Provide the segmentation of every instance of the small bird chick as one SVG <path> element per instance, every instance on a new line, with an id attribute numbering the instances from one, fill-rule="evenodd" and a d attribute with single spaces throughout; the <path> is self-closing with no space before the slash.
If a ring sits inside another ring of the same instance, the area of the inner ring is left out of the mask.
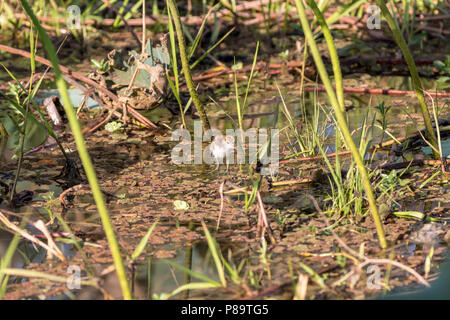
<path id="1" fill-rule="evenodd" d="M 234 149 L 234 138 L 231 136 L 226 136 L 225 138 L 221 135 L 217 136 L 216 135 L 213 141 L 210 145 L 210 150 L 213 156 L 215 157 L 216 161 L 216 167 L 215 171 L 219 169 L 220 161 L 222 159 L 232 150 Z M 227 168 L 227 172 L 228 171 L 229 161 L 228 163 L 229 157 L 228 155 L 227 158 L 226 164 Z"/>

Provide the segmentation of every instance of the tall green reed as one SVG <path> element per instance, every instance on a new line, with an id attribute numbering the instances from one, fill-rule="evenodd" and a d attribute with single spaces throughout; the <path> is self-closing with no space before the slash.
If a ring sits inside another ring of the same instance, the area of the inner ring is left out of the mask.
<path id="1" fill-rule="evenodd" d="M 55 77 L 55 81 L 59 92 L 63 102 L 63 106 L 67 116 L 71 129 L 73 133 L 78 152 L 81 160 L 97 206 L 109 245 L 120 284 L 122 290 L 123 298 L 128 300 L 132 298 L 119 248 L 109 216 L 103 195 L 100 189 L 99 183 L 89 154 L 87 150 L 80 126 L 73 107 L 70 101 L 66 85 L 61 72 L 55 50 L 51 41 L 44 29 L 43 29 L 27 1 L 28 0 L 21 0 L 22 5 L 34 24 L 42 40 L 45 49 L 53 66 Z"/>
<path id="2" fill-rule="evenodd" d="M 423 118 L 425 126 L 427 137 L 433 147 L 433 154 L 436 159 L 439 159 L 439 153 L 437 152 L 438 146 L 437 139 L 432 124 L 431 119 L 425 99 L 423 91 L 423 88 L 414 60 L 402 34 L 389 11 L 384 1 L 380 0 L 376 0 L 377 5 L 379 6 L 393 34 L 394 38 L 402 52 L 409 69 L 411 75 Z"/>
<path id="3" fill-rule="evenodd" d="M 184 108 L 183 108 L 180 95 L 179 79 L 183 72 L 179 72 L 176 49 L 175 30 L 173 24 L 171 12 L 172 11 L 168 10 L 169 23 L 168 24 L 169 34 L 171 49 L 171 62 L 174 81 L 170 78 L 167 72 L 168 83 L 178 103 L 180 111 L 182 124 L 186 128 L 185 114 L 192 103 L 192 96 L 190 99 Z M 208 17 L 210 16 L 212 12 L 216 9 L 218 5 L 214 5 L 205 16 L 195 38 L 192 41 L 188 55 L 188 61 L 192 58 L 200 43 Z M 221 43 L 235 30 L 232 28 L 220 39 L 210 47 L 194 62 L 190 66 L 190 71 L 196 66 Z"/>
<path id="4" fill-rule="evenodd" d="M 197 94 L 192 77 L 188 59 L 185 41 L 182 28 L 181 21 L 177 8 L 173 0 L 167 0 L 167 4 L 172 15 L 178 41 L 179 51 L 180 56 L 182 64 L 182 67 L 188 88 L 190 94 L 194 104 L 198 111 L 204 130 L 210 129 L 210 124 L 205 110 Z"/>
<path id="5" fill-rule="evenodd" d="M 334 90 L 332 86 L 318 49 L 311 31 L 302 0 L 295 0 L 301 24 L 308 44 L 315 62 L 320 77 L 325 87 L 326 91 L 334 110 L 339 128 L 344 138 L 347 145 L 350 150 L 360 172 L 366 195 L 368 199 L 369 205 L 375 224 L 381 247 L 386 249 L 387 245 L 374 194 L 371 185 L 369 176 L 360 153 L 352 138 L 346 122 L 345 116 L 341 109 Z"/>

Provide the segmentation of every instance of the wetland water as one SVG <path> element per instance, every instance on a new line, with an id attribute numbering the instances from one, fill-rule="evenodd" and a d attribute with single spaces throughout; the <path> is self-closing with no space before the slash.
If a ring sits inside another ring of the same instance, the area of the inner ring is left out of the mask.
<path id="1" fill-rule="evenodd" d="M 174 147 L 181 142 L 171 140 L 172 132 L 181 127 L 178 101 L 167 87 L 167 100 L 156 109 L 140 111 L 160 128 L 153 131 L 115 117 L 85 137 L 119 244 L 134 298 L 140 299 L 372 299 L 402 293 L 420 292 L 424 281 L 447 287 L 448 274 L 437 280 L 448 256 L 450 205 L 448 171 L 432 160 L 431 149 L 420 139 L 378 148 L 379 144 L 417 134 L 424 126 L 416 96 L 411 94 L 406 96 L 345 94 L 346 116 L 354 141 L 365 155 L 388 243 L 388 249 L 380 250 L 376 231 L 358 175 L 348 153 L 330 158 L 331 168 L 339 167 L 334 175 L 319 151 L 329 155 L 336 151 L 335 122 L 326 94 L 310 91 L 320 82 L 311 57 L 307 57 L 304 73 L 301 69 L 305 40 L 296 15 L 286 14 L 283 30 L 278 21 L 262 19 L 259 28 L 247 27 L 248 17 L 260 17 L 265 8 L 251 7 L 233 33 L 194 70 L 199 79 L 219 71 L 219 75 L 195 81 L 212 127 L 222 131 L 239 128 L 236 91 L 242 105 L 257 42 L 260 49 L 257 60 L 262 63 L 254 73 L 242 122 L 242 129 L 277 128 L 280 133 L 278 174 L 260 178 L 258 164 L 222 166 L 215 170 L 215 164 L 175 164 L 171 156 Z M 57 133 L 65 151 L 81 173 L 65 161 L 54 140 L 35 127 L 27 146 L 13 201 L 8 198 L 18 164 L 14 150 L 19 145 L 18 130 L 0 142 L 0 209 L 7 213 L 0 228 L 0 257 L 6 257 L 15 232 L 14 226 L 22 228 L 22 235 L 8 267 L 32 273 L 11 274 L 0 294 L 5 299 L 122 299 L 122 294 L 101 220 L 68 125 Z M 354 14 L 351 26 L 333 31 L 347 88 L 413 90 L 408 71 L 392 38 L 371 32 L 365 40 L 354 37 L 354 28 L 362 19 Z M 48 27 L 55 47 L 63 44 L 59 53 L 61 64 L 81 74 L 93 72 L 92 57 L 99 62 L 115 49 L 137 50 L 129 31 L 104 26 L 86 29 L 86 38 L 69 37 Z M 445 90 L 446 73 L 436 67 L 435 60 L 441 68 L 449 51 L 448 33 L 437 15 L 438 27 L 428 28 L 429 35 L 414 29 L 414 24 L 402 29 L 418 59 L 428 60 L 420 71 L 425 90 Z M 434 102 L 437 121 L 442 121 L 441 144 L 443 157 L 449 158 L 449 98 L 427 99 L 430 113 Z M 218 39 L 240 15 L 206 24 L 207 36 L 201 37 L 202 49 L 194 52 L 193 59 Z M 28 43 L 29 26 L 18 21 L 0 36 L 1 42 L 26 50 Z M 107 117 L 107 111 L 98 108 L 98 103 L 90 99 L 77 116 L 83 128 L 91 128 Z M 29 76 L 30 60 L 1 51 L 0 61 L 19 79 Z M 191 132 L 198 117 L 181 76 L 180 101 L 186 112 L 186 123 Z M 7 72 L 0 72 L 0 90 L 13 100 L 21 97 Z M 2 95 L 0 99 L 0 120 L 13 128 L 16 111 Z M 57 93 L 54 81 L 45 79 L 35 98 L 36 106 L 42 106 L 44 98 Z M 161 11 L 163 20 L 147 29 L 152 40 L 167 29 L 166 11 Z M 71 88 L 69 92 L 73 105 L 78 109 L 84 98 L 79 89 Z M 319 35 L 319 50 L 331 75 L 328 49 Z M 42 246 L 50 242 L 55 241 L 54 251 L 62 253 L 58 259 Z M 203 222 L 217 243 L 217 253 L 206 236 Z M 194 1 L 194 15 L 209 1 Z M 194 23 L 186 25 L 193 39 L 199 27 Z M 259 222 L 264 211 L 269 223 L 264 229 Z M 380 115 L 382 102 L 389 110 L 384 118 Z M 300 83 L 303 79 L 308 92 L 300 93 Z M 198 287 L 174 291 L 194 282 Z M 47 67 L 38 63 L 36 72 L 44 72 Z M 39 43 L 37 54 L 46 57 L 44 50 Z M 138 244 L 152 230 L 143 248 Z M 437 298 L 450 298 L 445 289 Z M 398 265 L 410 267 L 419 277 L 404 268 Z M 97 283 L 78 283 L 95 279 Z M 143 250 L 135 258 L 136 248 Z M 41 219 L 46 226 L 36 224 Z"/>
<path id="2" fill-rule="evenodd" d="M 141 299 L 163 297 L 187 281 L 185 273 L 166 263 L 164 259 L 183 266 L 191 266 L 192 270 L 217 281 L 218 276 L 200 224 L 204 219 L 211 231 L 215 230 L 220 208 L 220 184 L 225 179 L 231 183 L 224 189 L 231 189 L 247 180 L 246 174 L 235 164 L 228 173 L 222 166 L 220 171 L 214 171 L 213 165 L 174 165 L 170 158 L 170 152 L 177 142 L 171 140 L 169 134 L 153 135 L 141 130 L 133 129 L 125 132 L 109 133 L 104 130 L 95 132 L 87 141 L 122 247 L 130 253 L 153 222 L 159 220 L 152 234 L 144 257 L 128 267 L 134 278 L 134 294 Z M 213 233 L 225 257 L 241 268 L 239 276 L 254 283 L 257 288 L 274 288 L 271 297 L 288 298 L 291 294 L 289 265 L 306 264 L 328 281 L 337 281 L 350 262 L 340 254 L 324 220 L 315 211 L 308 193 L 322 200 L 331 190 L 321 181 L 270 188 L 263 180 L 262 197 L 271 221 L 271 227 L 277 241 L 265 255 L 268 262 L 262 263 L 260 244 L 254 230 L 257 212 L 253 207 L 246 213 L 240 210 L 245 203 L 243 195 L 225 195 L 219 231 Z M 90 257 L 93 269 L 99 273 L 111 263 L 93 198 L 87 186 L 69 197 L 71 204 L 64 210 L 57 199 L 63 189 L 54 179 L 60 172 L 63 163 L 57 149 L 49 147 L 26 156 L 17 191 L 33 191 L 32 201 L 13 211 L 19 215 L 27 213 L 36 218 L 47 216 L 49 208 L 62 214 L 74 233 L 82 239 L 84 252 Z M 390 243 L 395 244 L 395 256 L 405 263 L 421 265 L 433 247 L 436 264 L 445 259 L 447 248 L 444 237 L 448 229 L 445 223 L 436 223 L 435 229 L 429 231 L 423 222 L 399 218 L 389 218 L 384 225 Z M 413 98 L 396 98 L 357 96 L 348 100 L 348 115 L 351 130 L 355 130 L 367 119 L 372 119 L 377 113 L 366 104 L 376 105 L 382 100 L 393 106 L 387 120 L 390 133 L 397 137 L 414 133 L 417 127 L 412 121 L 418 109 Z M 412 192 L 418 184 L 429 176 L 418 166 L 404 179 L 411 188 L 403 189 L 392 199 L 401 211 L 427 212 L 446 219 L 449 213 L 448 185 L 429 185 L 417 192 Z M 280 101 L 277 91 L 255 92 L 249 99 L 248 112 L 243 124 L 247 128 L 271 127 Z M 348 245 L 365 243 L 365 251 L 379 256 L 370 216 L 356 217 L 355 224 L 341 224 L 337 229 Z M 368 290 L 362 279 L 350 292 L 345 288 L 329 291 L 314 283 L 310 283 L 312 298 L 345 298 L 352 294 L 369 297 L 379 294 L 379 290 Z M 317 170 L 328 171 L 320 160 L 288 166 L 280 165 L 279 174 L 275 181 L 289 180 L 309 176 Z M 16 258 L 17 268 L 32 264 L 43 270 L 50 268 L 44 251 L 22 243 Z M 83 271 L 85 264 L 72 244 L 58 243 L 68 259 L 65 263 L 51 263 L 63 275 L 69 265 L 80 265 Z M 93 288 L 71 291 L 53 285 L 50 292 L 56 299 L 72 294 L 81 299 L 93 299 L 104 298 L 102 294 Z M 188 295 L 193 298 L 236 298 L 245 293 L 237 286 L 233 291 L 192 290 Z M 6 298 L 38 297 L 37 287 L 24 287 L 14 281 Z M 403 271 L 394 269 L 391 275 L 391 286 L 398 288 L 414 287 L 416 282 Z M 211 111 L 211 126 L 222 129 L 232 128 L 232 121 L 217 110 L 217 116 Z M 120 298 L 120 288 L 114 275 L 110 273 L 102 276 L 108 292 Z M 300 100 L 294 96 L 285 97 L 291 113 L 298 118 L 302 116 Z M 217 99 L 229 113 L 233 115 L 233 101 L 226 96 Z M 7 181 L 13 177 L 14 163 L 1 169 L 2 178 Z M 420 148 L 403 153 L 404 159 L 411 159 L 424 151 Z M 176 210 L 174 200 L 186 201 L 190 207 L 186 210 Z M 385 153 L 377 153 L 372 164 L 374 166 L 388 159 Z M 277 127 L 282 130 L 287 124 L 284 115 L 279 111 Z M 4 233 L 1 246 L 6 249 L 11 237 Z M 375 127 L 373 140 L 375 144 L 380 139 L 381 131 Z M 329 126 L 329 121 L 322 112 L 320 119 L 322 126 Z M 156 110 L 157 117 L 170 119 L 170 115 Z M 334 132 L 331 128 L 323 132 L 333 141 Z M 314 94 L 305 97 L 305 105 L 311 105 Z M 410 110 L 411 118 L 403 117 L 402 108 Z M 280 146 L 287 145 L 286 137 L 281 137 Z M 325 105 L 324 95 L 319 95 L 317 100 Z M 313 110 L 306 108 L 307 117 L 312 117 Z M 30 233 L 39 234 L 37 229 L 28 228 Z M 332 143 L 327 153 L 334 152 Z"/>

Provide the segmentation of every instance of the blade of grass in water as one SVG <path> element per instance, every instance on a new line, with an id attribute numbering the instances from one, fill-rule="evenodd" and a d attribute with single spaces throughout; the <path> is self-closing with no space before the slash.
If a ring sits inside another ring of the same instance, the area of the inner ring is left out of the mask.
<path id="1" fill-rule="evenodd" d="M 5 268 L 1 270 L 4 274 L 17 276 L 31 278 L 39 278 L 46 279 L 50 281 L 67 283 L 68 279 L 68 278 L 60 276 L 57 276 L 36 271 L 31 270 L 19 269 L 9 268 Z M 98 287 L 97 282 L 93 281 L 80 280 L 80 284 L 83 285 Z"/>

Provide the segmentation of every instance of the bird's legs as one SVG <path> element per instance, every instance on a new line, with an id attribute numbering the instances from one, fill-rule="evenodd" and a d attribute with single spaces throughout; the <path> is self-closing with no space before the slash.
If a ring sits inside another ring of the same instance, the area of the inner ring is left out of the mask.
<path id="1" fill-rule="evenodd" d="M 218 159 L 216 157 L 216 166 L 215 171 L 218 171 L 219 169 L 220 163 Z"/>
<path id="2" fill-rule="evenodd" d="M 226 171 L 228 174 L 229 170 L 229 166 L 230 162 L 228 158 L 228 154 L 226 157 L 225 164 L 226 162 Z"/>

